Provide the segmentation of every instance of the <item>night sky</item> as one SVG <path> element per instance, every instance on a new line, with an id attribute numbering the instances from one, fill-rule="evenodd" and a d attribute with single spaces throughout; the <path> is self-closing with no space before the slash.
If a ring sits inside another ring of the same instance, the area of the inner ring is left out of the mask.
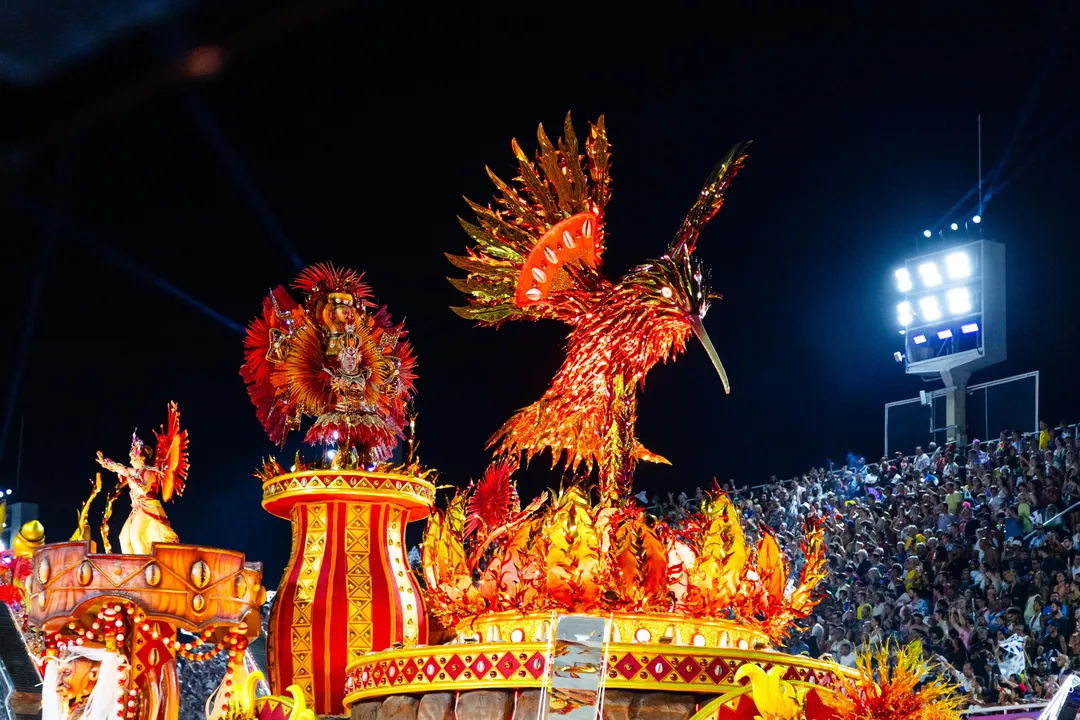
<path id="1" fill-rule="evenodd" d="M 467 244 L 454 216 L 466 212 L 462 194 L 486 204 L 493 190 L 482 168 L 512 175 L 511 136 L 532 152 L 538 121 L 556 134 L 569 109 L 582 136 L 589 121 L 605 113 L 615 161 L 605 266 L 611 276 L 663 251 L 712 165 L 737 141 L 754 139 L 751 156 L 699 246 L 723 297 L 704 321 L 733 381 L 730 397 L 694 340 L 678 362 L 654 369 L 642 394 L 638 437 L 674 466 L 640 468 L 636 484 L 651 491 L 686 490 L 731 478 L 753 485 L 853 452 L 880 455 L 884 402 L 915 396 L 925 385 L 893 362 L 899 348 L 891 270 L 927 246 L 922 229 L 971 217 L 974 200 L 943 216 L 977 181 L 976 115 L 983 114 L 984 174 L 990 175 L 1011 145 L 984 213 L 983 237 L 1004 241 L 1008 255 L 1008 362 L 975 375 L 972 383 L 1040 369 L 1044 418 L 1080 420 L 1075 368 L 1078 248 L 1075 234 L 1079 46 L 1065 3 L 963 4 L 952 14 L 871 15 L 853 6 L 757 18 L 701 15 L 652 19 L 645 25 L 552 5 L 543 17 L 466 18 L 364 14 L 347 3 L 298 14 L 285 4 L 242 2 L 226 15 L 201 8 L 128 38 L 32 87 L 0 86 L 5 331 L 0 346 L 0 410 L 16 395 L 0 466 L 0 482 L 15 486 L 20 420 L 26 424 L 17 499 L 38 502 L 50 541 L 67 539 L 94 471 L 96 449 L 123 460 L 135 425 L 148 437 L 175 399 L 192 434 L 192 470 L 187 493 L 167 510 L 183 541 L 235 548 L 265 562 L 271 587 L 288 557 L 289 525 L 263 512 L 254 468 L 274 450 L 258 424 L 238 371 L 243 355 L 238 327 L 253 318 L 268 287 L 292 281 L 294 252 L 304 264 L 328 260 L 361 270 L 396 318 L 404 318 L 418 354 L 419 456 L 449 483 L 464 484 L 486 465 L 485 439 L 516 409 L 538 398 L 558 365 L 564 329 L 556 324 L 510 324 L 499 330 L 473 328 L 446 308 L 463 300 L 443 278 L 456 272 L 442 256 Z M 173 82 L 163 70 L 178 54 L 203 43 L 228 48 L 220 73 L 197 82 Z M 522 482 L 526 496 L 560 477 L 540 466 Z M 218 319 L 165 289 L 174 286 L 225 319 Z M 14 381 L 28 328 L 25 372 Z M 31 319 L 35 284 L 41 280 L 40 303 Z"/>

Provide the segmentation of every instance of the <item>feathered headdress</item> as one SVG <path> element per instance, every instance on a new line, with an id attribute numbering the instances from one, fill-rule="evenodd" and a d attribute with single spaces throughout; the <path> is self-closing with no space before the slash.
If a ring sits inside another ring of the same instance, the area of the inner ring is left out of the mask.
<path id="1" fill-rule="evenodd" d="M 143 442 L 137 434 L 137 427 L 132 435 L 132 439 L 130 451 L 132 455 L 141 456 L 145 447 Z"/>

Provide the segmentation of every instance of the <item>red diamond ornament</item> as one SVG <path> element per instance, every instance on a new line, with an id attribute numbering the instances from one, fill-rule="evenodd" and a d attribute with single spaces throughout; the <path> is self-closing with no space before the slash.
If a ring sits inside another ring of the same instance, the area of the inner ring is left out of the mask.
<path id="1" fill-rule="evenodd" d="M 700 674 L 702 669 L 700 664 L 690 656 L 686 656 L 677 664 L 675 669 L 685 683 L 691 683 Z"/>
<path id="2" fill-rule="evenodd" d="M 646 668 L 656 681 L 661 681 L 669 674 L 672 669 L 671 664 L 663 657 L 658 655 L 651 660 L 646 664 Z"/>
<path id="3" fill-rule="evenodd" d="M 507 652 L 501 659 L 497 665 L 497 668 L 502 677 L 507 679 L 513 676 L 522 665 L 511 652 Z"/>
<path id="4" fill-rule="evenodd" d="M 546 658 L 540 652 L 536 652 L 527 660 L 524 667 L 529 674 L 535 679 L 539 679 L 544 673 L 546 665 Z"/>
<path id="5" fill-rule="evenodd" d="M 444 669 L 452 680 L 456 680 L 466 668 L 464 663 L 455 653 L 447 663 Z"/>
<path id="6" fill-rule="evenodd" d="M 486 655 L 481 653 L 469 667 L 473 674 L 478 679 L 483 679 L 491 671 L 494 666 L 493 661 Z"/>
<path id="7" fill-rule="evenodd" d="M 627 653 L 623 658 L 616 663 L 615 668 L 625 679 L 631 679 L 635 677 L 642 667 L 641 663 L 630 653 Z"/>
<path id="8" fill-rule="evenodd" d="M 706 668 L 706 674 L 712 682 L 719 684 L 725 677 L 728 674 L 729 668 L 725 662 L 719 658 L 714 658 Z"/>

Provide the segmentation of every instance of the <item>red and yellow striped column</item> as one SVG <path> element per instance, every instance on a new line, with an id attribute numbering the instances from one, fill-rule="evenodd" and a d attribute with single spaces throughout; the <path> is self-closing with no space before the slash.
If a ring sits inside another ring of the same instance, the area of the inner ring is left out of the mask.
<path id="1" fill-rule="evenodd" d="M 286 474 L 267 481 L 263 488 L 263 507 L 269 512 L 292 521 L 292 557 L 283 575 L 273 605 L 268 634 L 268 660 L 272 692 L 281 695 L 293 683 L 301 688 L 317 715 L 342 715 L 347 666 L 365 652 L 385 649 L 397 642 L 409 647 L 427 641 L 427 626 L 419 588 L 409 569 L 404 535 L 407 523 L 427 516 L 434 501 L 434 485 L 418 478 L 401 475 L 353 470 L 306 471 Z"/>

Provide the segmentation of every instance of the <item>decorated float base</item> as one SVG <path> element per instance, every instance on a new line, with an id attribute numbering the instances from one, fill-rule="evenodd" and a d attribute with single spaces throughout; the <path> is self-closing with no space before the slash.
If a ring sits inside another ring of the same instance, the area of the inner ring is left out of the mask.
<path id="1" fill-rule="evenodd" d="M 754 650 L 768 649 L 771 645 L 770 637 L 750 627 L 726 620 L 708 620 L 680 616 L 670 613 L 638 613 L 614 612 L 609 614 L 612 643 L 667 645 Z M 555 627 L 555 618 L 550 614 L 523 614 L 512 612 L 490 613 L 459 623 L 456 627 L 457 642 L 545 642 Z"/>
<path id="2" fill-rule="evenodd" d="M 523 720 L 536 718 L 544 698 L 549 644 L 540 642 L 459 644 L 401 649 L 365 655 L 350 667 L 346 703 L 353 720 L 413 720 Z M 783 679 L 806 691 L 806 720 L 830 719 L 834 713 L 824 705 L 823 695 L 834 692 L 842 675 L 856 676 L 855 672 L 827 662 L 765 650 L 612 643 L 605 650 L 603 718 L 631 720 L 752 720 L 758 713 L 749 679 L 735 679 L 742 665 L 755 665 L 766 671 L 776 667 L 785 668 Z"/>
<path id="3" fill-rule="evenodd" d="M 154 544 L 149 555 L 95 554 L 90 542 L 80 541 L 46 545 L 35 551 L 29 587 L 28 617 L 31 623 L 45 634 L 46 661 L 73 648 L 101 646 L 100 655 L 86 657 L 89 663 L 101 663 L 105 654 L 122 656 L 124 669 L 119 678 L 123 696 L 129 698 L 121 715 L 128 720 L 176 720 L 179 700 L 175 662 L 178 655 L 197 660 L 226 651 L 229 656 L 226 686 L 243 679 L 243 651 L 260 630 L 259 607 L 265 601 L 261 564 L 246 562 L 243 553 L 191 545 Z M 62 681 L 56 692 L 65 703 L 88 695 L 95 682 L 93 674 Z M 199 636 L 195 643 L 182 643 L 176 634 L 179 628 Z"/>

